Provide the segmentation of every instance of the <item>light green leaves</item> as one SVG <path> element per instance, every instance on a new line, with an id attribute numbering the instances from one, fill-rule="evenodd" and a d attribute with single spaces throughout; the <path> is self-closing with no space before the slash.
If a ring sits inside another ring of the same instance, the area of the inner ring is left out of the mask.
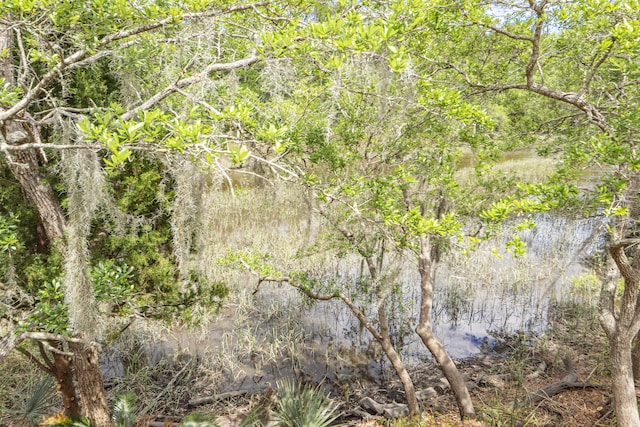
<path id="1" fill-rule="evenodd" d="M 435 218 L 431 217 L 425 218 L 416 207 L 407 211 L 405 215 L 404 214 L 398 223 L 406 227 L 414 234 L 418 236 L 431 236 L 429 235 L 445 236 L 455 234 L 459 231 L 462 225 L 454 213 L 449 213 L 439 218 Z"/>
<path id="2" fill-rule="evenodd" d="M 159 150 L 171 150 L 183 152 L 193 146 L 205 143 L 211 131 L 211 126 L 200 119 L 173 118 L 161 110 L 142 111 L 136 119 L 121 121 L 115 118 L 115 114 L 95 115 L 93 123 L 86 118 L 78 122 L 78 129 L 83 133 L 85 142 L 97 142 L 102 144 L 111 154 L 103 160 L 109 169 L 117 168 L 129 159 L 135 149 L 146 149 L 149 144 Z M 236 155 L 244 153 L 233 152 Z"/>
<path id="3" fill-rule="evenodd" d="M 0 216 L 0 253 L 16 251 L 20 246 L 20 241 L 17 234 L 17 226 L 18 220 L 14 217 L 5 218 L 7 217 Z"/>
<path id="4" fill-rule="evenodd" d="M 525 255 L 527 250 L 526 243 L 519 237 L 521 236 L 516 235 L 509 240 L 506 245 L 508 251 L 517 257 Z"/>
<path id="5" fill-rule="evenodd" d="M 282 276 L 281 272 L 271 263 L 268 254 L 252 250 L 233 251 L 229 250 L 228 253 L 217 261 L 221 265 L 227 265 L 235 268 L 248 270 L 255 273 L 261 278 L 278 278 Z"/>
<path id="6" fill-rule="evenodd" d="M 119 150 L 115 149 L 109 158 L 105 158 L 104 161 L 108 169 L 115 169 L 123 164 L 131 157 L 132 151 L 128 148 L 124 148 Z"/>
<path id="7" fill-rule="evenodd" d="M 547 211 L 554 207 L 555 203 L 551 201 L 546 202 L 538 200 L 534 198 L 525 198 L 519 199 L 512 197 L 508 197 L 492 203 L 490 207 L 481 211 L 479 215 L 482 219 L 493 222 L 500 222 L 505 220 L 514 215 L 519 215 L 531 213 L 535 213 Z"/>
<path id="8" fill-rule="evenodd" d="M 229 147 L 230 156 L 231 160 L 234 165 L 240 165 L 248 159 L 251 153 L 245 145 L 230 144 Z"/>
<path id="9" fill-rule="evenodd" d="M 258 129 L 256 133 L 257 138 L 264 141 L 272 143 L 276 154 L 279 154 L 286 150 L 287 141 L 286 136 L 290 129 L 286 126 L 277 127 L 273 123 L 269 123 L 269 125 Z"/>
<path id="10" fill-rule="evenodd" d="M 408 54 L 405 49 L 403 45 L 398 48 L 394 47 L 396 46 L 388 45 L 388 48 L 390 52 L 389 61 L 389 66 L 392 71 L 396 73 L 400 73 L 406 69 L 408 65 Z"/>
<path id="11" fill-rule="evenodd" d="M 20 98 L 22 94 L 22 90 L 17 87 L 13 87 L 8 84 L 4 78 L 0 77 L 0 105 L 11 105 L 17 102 Z M 1 54 L 0 58 L 2 58 Z"/>
<path id="12" fill-rule="evenodd" d="M 617 216 L 627 216 L 629 213 L 629 208 L 625 206 L 614 206 L 608 208 L 604 210 L 605 215 L 610 217 Z"/>

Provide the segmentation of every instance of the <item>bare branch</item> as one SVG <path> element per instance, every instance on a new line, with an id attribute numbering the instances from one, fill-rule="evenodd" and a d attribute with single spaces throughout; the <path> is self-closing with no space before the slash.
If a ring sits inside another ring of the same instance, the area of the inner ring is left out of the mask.
<path id="1" fill-rule="evenodd" d="M 195 75 L 177 81 L 154 95 L 137 107 L 123 114 L 119 120 L 128 120 L 132 118 L 141 111 L 151 108 L 172 94 L 187 86 L 197 83 L 206 79 L 211 74 L 215 72 L 231 71 L 240 68 L 246 67 L 255 63 L 260 59 L 255 52 L 249 57 L 228 63 L 215 63 L 208 66 L 201 72 Z"/>
<path id="2" fill-rule="evenodd" d="M 610 245 L 609 251 L 625 283 L 624 289 L 621 301 L 619 321 L 624 320 L 631 320 L 632 323 L 634 318 L 638 314 L 636 308 L 638 301 L 638 283 L 640 276 L 638 270 L 633 267 L 624 250 L 625 246 L 615 242 Z M 625 325 L 626 328 L 631 325 Z"/>
<path id="3" fill-rule="evenodd" d="M 15 28 L 17 42 L 20 59 L 20 70 L 17 83 L 26 93 L 27 89 L 26 84 L 26 80 L 28 73 L 28 62 L 27 57 L 22 40 L 21 32 L 19 28 Z"/>
<path id="4" fill-rule="evenodd" d="M 611 137 L 614 137 L 615 131 L 599 108 L 582 98 L 579 93 L 571 92 L 565 92 L 540 85 L 534 84 L 531 86 L 524 84 L 485 85 L 476 83 L 469 85 L 479 89 L 468 96 L 478 95 L 486 92 L 495 91 L 497 92 L 509 90 L 525 90 L 559 101 L 572 105 L 583 112 L 586 116 L 588 120 L 600 128 L 605 133 Z"/>
<path id="5" fill-rule="evenodd" d="M 46 341 L 42 341 L 41 343 L 45 349 L 46 349 L 53 353 L 68 357 L 72 357 L 75 355 L 74 354 L 70 352 L 66 352 L 62 350 L 60 350 L 54 347 L 47 342 Z"/>
<path id="6" fill-rule="evenodd" d="M 497 27 L 490 25 L 479 23 L 478 24 L 482 26 L 512 39 L 516 40 L 533 41 L 533 38 L 530 36 L 519 35 Z"/>
<path id="7" fill-rule="evenodd" d="M 261 278 L 258 284 L 258 287 L 261 282 L 270 281 L 280 283 L 286 283 L 299 290 L 304 294 L 313 299 L 322 300 L 329 300 L 337 298 L 344 302 L 358 319 L 362 326 L 364 326 L 372 335 L 377 341 L 381 342 L 383 337 L 360 308 L 353 303 L 350 299 L 341 293 L 329 294 L 319 294 L 310 290 L 305 286 L 296 282 L 290 278 Z"/>
<path id="8" fill-rule="evenodd" d="M 542 31 L 545 22 L 544 15 L 544 2 L 539 8 L 532 4 L 532 7 L 536 13 L 537 17 L 536 21 L 536 25 L 533 36 L 530 40 L 532 44 L 531 56 L 528 64 L 526 68 L 526 73 L 527 85 L 530 87 L 535 84 L 534 77 L 536 68 L 537 68 L 540 55 L 540 42 Z"/>
<path id="9" fill-rule="evenodd" d="M 53 348 L 46 342 L 50 341 L 64 341 L 74 343 L 82 343 L 88 345 L 89 343 L 85 340 L 70 337 L 62 335 L 44 332 L 25 332 L 15 333 L 15 331 L 11 331 L 0 339 L 0 362 L 22 342 L 28 339 L 32 339 L 43 343 L 44 346 L 50 351 L 67 356 L 71 354 Z"/>
<path id="10" fill-rule="evenodd" d="M 24 349 L 20 348 L 17 348 L 17 351 L 25 356 L 29 361 L 35 365 L 40 369 L 50 375 L 55 375 L 55 372 L 49 367 L 44 364 L 28 351 Z"/>
<path id="11" fill-rule="evenodd" d="M 38 348 L 40 354 L 45 364 L 52 370 L 56 369 L 55 368 L 54 362 L 49 358 L 45 350 L 45 348 L 40 341 L 36 341 Z"/>
<path id="12" fill-rule="evenodd" d="M 287 175 L 293 178 L 298 178 L 299 176 L 297 173 L 278 164 L 263 157 L 258 156 L 250 155 L 250 158 L 265 164 L 269 166 L 272 170 L 276 170 L 282 172 Z M 278 175 L 281 177 L 283 175 Z"/>
<path id="13" fill-rule="evenodd" d="M 290 20 L 289 18 L 280 16 L 269 16 L 262 13 L 258 10 L 257 5 L 252 5 L 252 8 L 255 13 L 262 18 L 266 20 L 268 20 L 274 22 L 282 21 L 289 22 Z"/>
<path id="14" fill-rule="evenodd" d="M 578 94 L 583 94 L 587 90 L 597 71 L 602 64 L 611 56 L 613 49 L 614 45 L 616 41 L 615 37 L 611 37 L 611 42 L 608 48 L 604 53 L 592 67 L 589 71 L 584 80 L 581 88 Z"/>

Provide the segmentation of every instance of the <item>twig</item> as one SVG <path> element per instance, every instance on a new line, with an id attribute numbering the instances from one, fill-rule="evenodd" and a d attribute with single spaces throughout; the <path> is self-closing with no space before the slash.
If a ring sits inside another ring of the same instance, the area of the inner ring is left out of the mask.
<path id="1" fill-rule="evenodd" d="M 26 357 L 29 361 L 35 365 L 40 369 L 45 372 L 51 375 L 55 374 L 53 370 L 49 367 L 44 364 L 28 351 L 24 349 L 20 348 L 17 348 L 17 351 Z"/>
<path id="2" fill-rule="evenodd" d="M 159 402 L 162 396 L 170 391 L 171 387 L 178 379 L 182 375 L 186 369 L 190 367 L 193 362 L 193 359 L 190 359 L 185 365 L 169 382 L 165 387 L 156 397 L 155 402 Z M 151 404 L 147 404 L 141 412 L 142 414 L 146 413 L 152 407 Z"/>

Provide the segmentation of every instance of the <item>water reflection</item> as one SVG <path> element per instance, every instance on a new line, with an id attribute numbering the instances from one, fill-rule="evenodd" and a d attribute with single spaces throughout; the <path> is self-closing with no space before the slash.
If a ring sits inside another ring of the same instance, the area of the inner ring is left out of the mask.
<path id="1" fill-rule="evenodd" d="M 502 251 L 498 258 L 491 249 L 504 247 L 504 242 L 494 240 L 485 243 L 475 253 L 465 256 L 454 254 L 445 259 L 437 272 L 433 314 L 434 330 L 454 358 L 464 358 L 478 353 L 495 342 L 493 333 L 540 332 L 546 328 L 550 304 L 569 297 L 570 279 L 585 272 L 584 257 L 600 248 L 603 242 L 597 236 L 598 219 L 578 220 L 546 215 L 535 217 L 536 227 L 522 235 L 529 249 L 525 256 L 517 259 Z M 419 310 L 419 276 L 410 262 L 406 262 L 401 268 L 402 299 L 401 304 L 389 304 L 394 307 L 402 307 L 389 313 L 394 339 L 408 362 L 424 359 L 426 350 L 413 331 Z M 335 302 L 315 304 L 304 317 L 305 326 L 309 331 L 318 330 L 327 332 L 333 339 L 362 346 L 369 345 L 371 338 L 361 327 L 346 308 Z M 355 281 L 360 273 L 359 266 L 342 259 L 333 267 L 344 283 Z M 279 289 L 265 294 L 267 300 L 281 298 L 283 290 Z"/>
<path id="2" fill-rule="evenodd" d="M 310 304 L 296 291 L 284 285 L 264 283 L 256 295 L 251 294 L 256 279 L 246 276 L 247 286 L 208 328 L 198 333 L 177 329 L 167 334 L 165 342 L 148 347 L 148 363 L 155 363 L 161 356 L 181 353 L 200 354 L 216 360 L 228 381 L 222 384 L 222 391 L 242 389 L 256 390 L 284 375 L 295 375 L 316 382 L 331 383 L 354 377 L 382 384 L 388 369 L 386 360 L 378 345 L 344 305 L 335 300 Z M 437 271 L 433 315 L 434 331 L 454 359 L 469 357 L 492 348 L 497 342 L 496 335 L 520 332 L 542 332 L 547 326 L 549 309 L 552 304 L 570 298 L 570 279 L 584 273 L 584 256 L 599 250 L 603 244 L 598 231 L 600 219 L 578 220 L 548 215 L 540 215 L 535 218 L 536 228 L 522 233 L 529 250 L 525 256 L 517 259 L 501 250 L 498 258 L 492 250 L 504 247 L 504 240 L 496 239 L 484 243 L 471 255 L 450 254 L 443 259 Z M 401 291 L 391 295 L 389 316 L 394 343 L 409 366 L 431 360 L 430 355 L 414 331 L 419 311 L 419 277 L 413 259 L 397 260 L 395 279 Z M 356 287 L 362 279 L 363 269 L 360 260 L 347 258 L 334 259 L 323 269 L 327 276 L 336 278 L 347 287 Z M 111 367 L 116 374 L 124 372 L 123 368 Z"/>

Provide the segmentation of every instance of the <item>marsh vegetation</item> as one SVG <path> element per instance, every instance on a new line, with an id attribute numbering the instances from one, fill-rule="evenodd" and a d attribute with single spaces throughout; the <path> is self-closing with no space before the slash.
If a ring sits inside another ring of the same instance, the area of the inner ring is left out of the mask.
<path id="1" fill-rule="evenodd" d="M 10 0 L 0 3 L 0 364 L 0 425 L 138 426 L 143 425 L 325 426 L 331 424 L 447 424 L 454 418 L 471 425 L 640 425 L 635 384 L 640 378 L 640 230 L 640 158 L 638 154 L 640 23 L 637 0 L 502 1 L 377 0 L 233 2 L 217 0 L 84 1 Z"/>
<path id="2" fill-rule="evenodd" d="M 313 301 L 295 289 L 279 283 L 261 284 L 257 293 L 258 279 L 244 268 L 230 268 L 227 254 L 248 248 L 278 261 L 281 268 L 294 265 L 321 277 L 334 278 L 353 293 L 362 292 L 363 263 L 358 257 L 341 254 L 331 250 L 308 252 L 324 234 L 322 218 L 314 214 L 304 190 L 277 183 L 267 187 L 237 187 L 234 194 L 213 188 L 202 198 L 217 209 L 207 214 L 210 222 L 202 225 L 211 236 L 226 236 L 207 248 L 209 273 L 229 285 L 229 294 L 219 313 L 202 315 L 197 326 L 144 320 L 131 320 L 110 325 L 111 337 L 100 361 L 111 399 L 128 394 L 136 395 L 136 418 L 161 421 L 185 418 L 190 412 L 203 413 L 209 411 L 238 423 L 251 412 L 245 409 L 283 380 L 318 385 L 340 403 L 345 414 L 359 405 L 362 398 L 375 395 L 383 404 L 403 400 L 401 388 L 378 344 L 345 306 L 336 301 Z M 557 323 L 574 322 L 585 337 L 597 323 L 594 307 L 597 302 L 599 281 L 589 268 L 589 254 L 596 257 L 604 243 L 598 239 L 598 219 L 586 220 L 548 215 L 536 216 L 536 227 L 523 236 L 530 250 L 519 258 L 503 250 L 506 239 L 499 236 L 485 242 L 471 253 L 445 255 L 438 270 L 433 313 L 434 329 L 452 356 L 464 366 L 480 362 L 496 372 L 518 369 L 513 381 L 521 381 L 542 356 L 545 346 L 567 345 L 567 336 L 559 340 Z M 395 345 L 421 389 L 438 389 L 432 397 L 448 395 L 432 358 L 414 334 L 419 293 L 417 273 L 406 258 L 396 257 L 393 261 L 394 286 L 388 307 L 390 329 Z M 13 407 L 9 402 L 24 402 L 16 396 L 36 395 L 42 385 L 36 372 L 16 358 L 11 364 L 26 370 L 24 374 L 9 372 L 4 378 L 8 414 L 27 412 L 26 402 Z M 512 416 L 505 407 L 500 414 L 481 406 L 481 418 L 498 420 Z M 44 412 L 33 412 L 33 419 L 55 411 L 56 400 L 43 400 Z M 484 370 L 467 369 L 464 375 L 479 382 Z M 11 382 L 22 374 L 32 378 L 21 388 Z M 227 402 L 227 407 L 209 396 L 231 396 L 235 403 Z M 446 414 L 451 407 L 428 403 Z M 557 370 L 558 360 L 548 361 Z"/>

